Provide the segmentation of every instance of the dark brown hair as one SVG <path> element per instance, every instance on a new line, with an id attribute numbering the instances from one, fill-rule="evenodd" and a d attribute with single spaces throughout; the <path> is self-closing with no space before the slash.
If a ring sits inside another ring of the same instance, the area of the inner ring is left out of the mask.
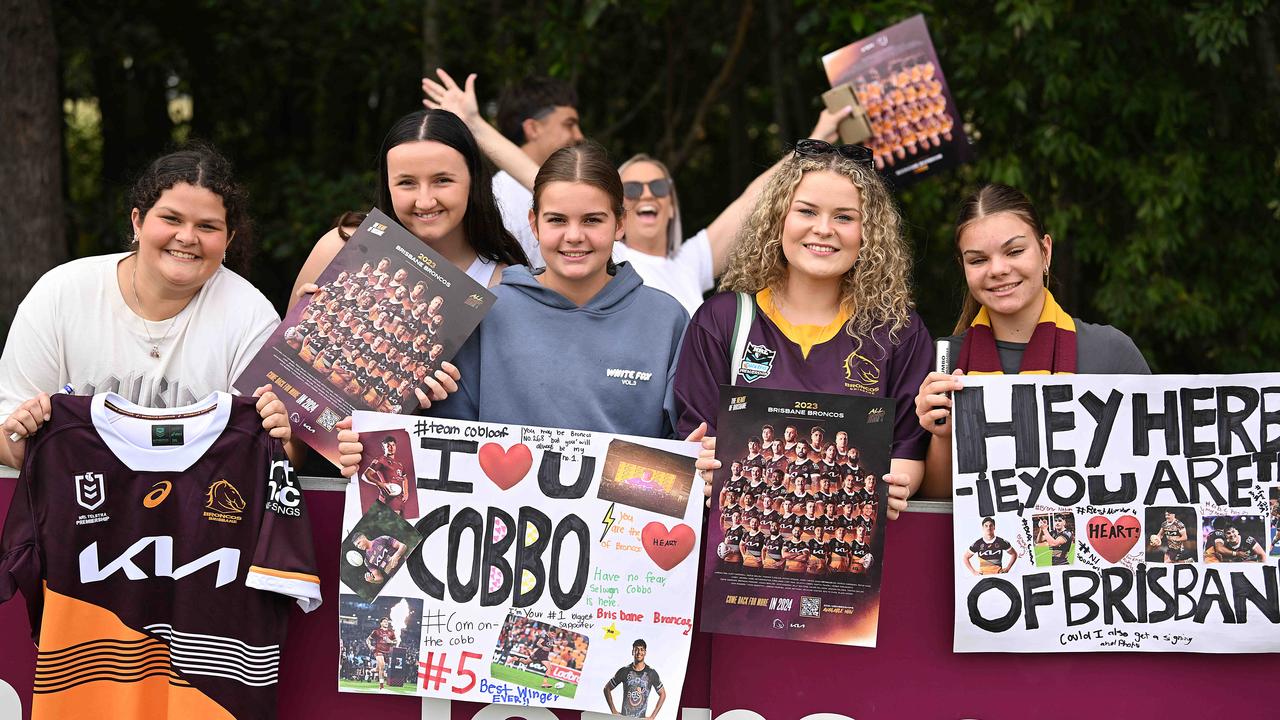
<path id="1" fill-rule="evenodd" d="M 530 76 L 504 89 L 498 100 L 497 123 L 499 131 L 515 144 L 522 145 L 527 141 L 523 129 L 524 119 L 539 119 L 560 106 L 576 107 L 578 103 L 577 93 L 570 84 L 561 80 L 546 77 Z"/>
<path id="2" fill-rule="evenodd" d="M 385 135 L 378 157 L 378 185 L 376 193 L 376 207 L 403 224 L 396 214 L 391 197 L 387 166 L 387 155 L 392 148 L 405 143 L 424 141 L 439 142 L 459 152 L 465 161 L 470 177 L 467 209 L 462 222 L 462 228 L 468 243 L 480 258 L 509 265 L 528 265 L 527 257 L 516 239 L 505 228 L 492 191 L 492 176 L 482 159 L 481 153 L 471 132 L 457 116 L 445 110 L 417 110 L 400 118 Z M 345 240 L 350 237 L 343 228 L 361 224 L 367 214 L 350 212 L 338 218 L 339 235 Z"/>
<path id="3" fill-rule="evenodd" d="M 1037 212 L 1028 197 L 1018 189 L 1000 183 L 988 183 L 966 198 L 961 204 L 954 231 L 954 239 L 957 260 L 963 266 L 963 259 L 960 255 L 959 244 L 962 233 L 972 223 L 982 218 L 1001 213 L 1010 213 L 1028 224 L 1034 233 L 1037 247 L 1044 251 L 1042 240 L 1046 234 Z M 981 307 L 966 285 L 961 313 L 953 331 L 953 335 L 961 335 L 969 328 Z"/>
<path id="4" fill-rule="evenodd" d="M 578 145 L 562 148 L 553 153 L 540 168 L 535 179 L 533 190 L 533 211 L 537 214 L 542 192 L 548 184 L 555 182 L 582 183 L 603 191 L 608 197 L 616 220 L 620 222 L 624 212 L 622 183 L 618 172 L 612 165 L 604 148 L 593 141 L 585 141 Z"/>
<path id="5" fill-rule="evenodd" d="M 252 224 L 248 211 L 248 193 L 233 178 L 231 163 L 210 144 L 202 141 L 187 143 L 181 150 L 158 157 L 135 181 L 128 195 L 130 207 L 138 210 L 143 219 L 164 192 L 178 184 L 185 183 L 208 190 L 218 196 L 224 204 L 229 242 L 223 264 L 240 275 L 247 276 L 254 249 Z M 136 251 L 136 241 L 130 245 Z"/>

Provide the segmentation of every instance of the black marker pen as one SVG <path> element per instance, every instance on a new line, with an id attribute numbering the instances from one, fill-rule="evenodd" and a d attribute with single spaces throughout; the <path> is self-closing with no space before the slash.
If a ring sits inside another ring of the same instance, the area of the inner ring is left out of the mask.
<path id="1" fill-rule="evenodd" d="M 935 341 L 935 371 L 941 373 L 950 374 L 952 369 L 951 363 L 950 352 L 951 343 L 945 339 L 940 339 Z M 944 425 L 947 421 L 947 416 L 935 419 L 935 425 Z"/>

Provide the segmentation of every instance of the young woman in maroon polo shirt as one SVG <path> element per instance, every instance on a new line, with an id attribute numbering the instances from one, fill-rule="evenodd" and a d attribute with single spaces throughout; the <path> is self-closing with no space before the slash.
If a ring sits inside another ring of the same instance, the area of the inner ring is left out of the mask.
<path id="1" fill-rule="evenodd" d="M 757 308 L 746 342 L 769 365 L 762 374 L 758 362 L 752 366 L 752 387 L 758 387 L 896 398 L 891 472 L 883 477 L 889 485 L 889 517 L 895 517 L 921 482 L 928 435 L 915 419 L 913 399 L 934 360 L 930 335 L 913 309 L 908 279 L 911 252 L 900 230 L 900 219 L 891 197 L 873 168 L 869 151 L 858 146 L 834 147 L 822 141 L 803 140 L 768 182 L 736 243 L 721 285 L 727 291 L 711 298 L 696 312 L 685 335 L 674 382 L 678 428 L 685 433 L 706 421 L 714 436 L 720 384 L 731 383 L 730 354 L 737 307 L 736 291 L 750 294 Z M 716 467 L 715 461 L 706 456 L 698 467 Z M 704 455 L 714 454 L 709 440 L 704 442 Z"/>

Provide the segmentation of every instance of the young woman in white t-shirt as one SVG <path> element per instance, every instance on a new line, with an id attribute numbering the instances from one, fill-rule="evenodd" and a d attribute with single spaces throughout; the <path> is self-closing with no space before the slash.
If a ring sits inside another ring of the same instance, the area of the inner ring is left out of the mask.
<path id="1" fill-rule="evenodd" d="M 49 271 L 34 286 L 18 308 L 0 362 L 0 416 L 6 417 L 0 430 L 0 463 L 19 468 L 24 460 L 26 439 L 48 420 L 51 409 L 49 394 L 67 386 L 78 395 L 112 391 L 135 403 L 158 408 L 196 403 L 213 391 L 227 391 L 280 321 L 269 301 L 246 280 L 228 268 L 246 271 L 252 243 L 245 191 L 233 181 L 230 163 L 209 146 L 194 145 L 156 159 L 135 183 L 131 193 L 132 251 L 73 260 Z M 283 406 L 267 384 L 256 391 L 258 411 L 271 435 L 285 441 L 291 458 L 297 451 Z"/>
<path id="2" fill-rule="evenodd" d="M 710 225 L 687 240 L 683 236 L 674 180 L 664 164 L 646 155 L 635 155 L 618 168 L 624 184 L 626 211 L 623 240 L 614 250 L 614 260 L 631 263 L 646 284 L 673 295 L 692 315 L 725 267 L 730 247 L 757 194 L 779 164 L 760 174 Z M 531 187 L 539 166 L 480 116 L 474 86 L 475 74 L 469 76 L 463 89 L 444 70 L 438 70 L 440 83 L 424 77 L 423 84 L 427 107 L 448 109 L 463 119 L 488 157 L 500 168 L 526 187 Z M 835 113 L 822 111 L 809 137 L 830 141 L 836 140 L 838 123 L 852 111 L 847 108 Z"/>

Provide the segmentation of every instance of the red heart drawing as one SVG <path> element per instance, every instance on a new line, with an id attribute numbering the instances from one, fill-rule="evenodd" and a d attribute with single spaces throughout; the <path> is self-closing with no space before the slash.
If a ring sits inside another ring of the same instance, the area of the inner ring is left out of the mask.
<path id="1" fill-rule="evenodd" d="M 503 490 L 508 490 L 524 478 L 532 466 L 532 454 L 528 447 L 521 443 L 504 450 L 502 446 L 496 443 L 487 443 L 480 448 L 478 456 L 481 469 L 492 482 Z"/>
<path id="2" fill-rule="evenodd" d="M 1090 519 L 1087 525 L 1087 539 L 1094 549 L 1109 562 L 1115 564 L 1127 555 L 1141 537 L 1141 524 L 1135 516 L 1126 515 L 1118 518 L 1113 522 L 1104 516 L 1096 516 Z"/>
<path id="3" fill-rule="evenodd" d="M 692 551 L 696 543 L 695 532 L 687 525 L 682 523 L 677 525 L 669 531 L 662 523 L 655 521 L 649 523 L 643 528 L 641 538 L 645 550 L 655 564 L 664 570 L 669 571 L 680 564 Z"/>

